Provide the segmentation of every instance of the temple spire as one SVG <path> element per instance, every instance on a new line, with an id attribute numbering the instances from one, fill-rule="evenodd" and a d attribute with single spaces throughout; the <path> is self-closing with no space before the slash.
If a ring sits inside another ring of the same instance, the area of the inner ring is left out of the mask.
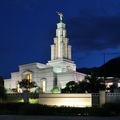
<path id="1" fill-rule="evenodd" d="M 58 24 L 57 22 L 56 37 L 54 39 L 54 43 L 55 44 L 51 45 L 51 60 L 64 59 L 71 60 L 71 46 L 69 44 L 69 40 L 66 36 L 66 34 L 65 23 L 61 22 L 59 22 Z"/>
<path id="2" fill-rule="evenodd" d="M 56 35 L 54 38 L 54 44 L 51 45 L 51 59 L 52 60 L 48 61 L 47 65 L 53 66 L 53 71 L 56 73 L 65 72 L 72 71 L 76 71 L 76 66 L 72 60 L 71 60 L 72 58 L 71 48 L 72 49 L 71 45 L 69 45 L 69 39 L 67 37 L 67 31 L 65 26 L 66 26 L 64 22 L 63 24 L 62 17 L 63 19 L 63 14 L 58 12 L 57 13 L 60 17 L 60 21 L 58 24 L 57 22 Z"/>

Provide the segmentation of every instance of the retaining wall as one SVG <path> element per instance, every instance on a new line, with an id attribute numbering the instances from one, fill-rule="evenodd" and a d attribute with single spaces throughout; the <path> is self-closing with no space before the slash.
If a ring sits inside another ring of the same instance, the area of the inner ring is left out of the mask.
<path id="1" fill-rule="evenodd" d="M 52 105 L 60 106 L 64 106 L 79 107 L 91 107 L 92 105 L 92 94 L 58 94 L 54 93 L 56 94 L 40 94 L 39 97 L 39 104 Z"/>

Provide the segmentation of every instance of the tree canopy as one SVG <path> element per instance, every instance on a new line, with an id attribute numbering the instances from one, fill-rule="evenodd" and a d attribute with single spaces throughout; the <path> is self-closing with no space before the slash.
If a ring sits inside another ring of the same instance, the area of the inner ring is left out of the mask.
<path id="1" fill-rule="evenodd" d="M 1 102 L 2 100 L 7 98 L 6 92 L 4 86 L 4 79 L 1 75 L 0 78 L 0 96 Z"/>
<path id="2" fill-rule="evenodd" d="M 22 79 L 22 81 L 18 81 L 19 87 L 24 90 L 28 90 L 29 92 L 30 88 L 38 87 L 37 86 L 37 85 L 33 80 L 32 82 L 27 79 Z"/>
<path id="3" fill-rule="evenodd" d="M 75 82 L 76 81 L 71 81 L 67 83 L 65 88 L 60 91 L 63 93 L 87 93 L 85 92 L 92 93 L 97 93 L 101 90 L 105 90 L 106 88 L 105 83 L 104 85 L 104 80 L 102 78 L 98 77 L 96 73 L 91 73 L 91 75 L 86 75 L 83 81 Z"/>
<path id="4" fill-rule="evenodd" d="M 85 81 L 83 81 L 81 82 L 82 81 L 77 82 L 73 81 L 71 81 L 67 83 L 65 88 L 60 91 L 63 93 L 85 93 L 87 89 L 87 84 L 89 84 Z"/>
<path id="5" fill-rule="evenodd" d="M 1 75 L 0 78 L 0 84 L 4 86 L 4 79 Z"/>
<path id="6" fill-rule="evenodd" d="M 89 82 L 88 83 L 88 84 L 87 88 L 89 93 L 97 93 L 101 90 L 105 90 L 106 88 L 105 84 L 104 83 L 104 79 L 102 77 L 98 77 L 98 74 L 94 72 L 92 72 L 91 75 L 86 75 L 85 77 L 85 81 Z"/>

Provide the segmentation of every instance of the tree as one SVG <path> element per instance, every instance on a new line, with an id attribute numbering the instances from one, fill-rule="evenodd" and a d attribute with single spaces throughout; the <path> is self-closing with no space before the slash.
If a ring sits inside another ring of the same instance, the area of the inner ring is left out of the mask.
<path id="1" fill-rule="evenodd" d="M 37 87 L 37 84 L 33 81 L 31 82 L 30 80 L 26 79 L 22 79 L 22 81 L 18 81 L 19 88 L 20 87 L 23 91 L 23 98 L 25 103 L 29 103 L 29 93 L 31 88 Z"/>
<path id="2" fill-rule="evenodd" d="M 29 90 L 32 88 L 37 87 L 37 85 L 33 80 L 32 82 L 27 79 L 22 79 L 22 81 L 18 81 L 19 87 L 23 90 L 31 91 Z"/>
<path id="3" fill-rule="evenodd" d="M 63 93 L 85 93 L 86 92 L 88 83 L 85 81 L 81 81 L 77 82 L 73 81 L 71 81 L 67 83 L 65 88 L 60 91 Z"/>
<path id="4" fill-rule="evenodd" d="M 114 83 L 112 86 L 111 84 L 109 89 L 111 93 L 113 93 L 115 88 L 115 87 Z"/>
<path id="5" fill-rule="evenodd" d="M 101 90 L 105 90 L 106 88 L 105 83 L 104 85 L 104 80 L 102 78 L 98 77 L 97 73 L 93 72 L 92 71 L 91 75 L 86 75 L 85 77 L 85 81 L 89 82 L 88 83 L 87 87 L 87 91 L 90 93 L 97 93 Z"/>
<path id="6" fill-rule="evenodd" d="M 0 84 L 4 86 L 4 79 L 1 75 L 0 78 Z"/>
<path id="7" fill-rule="evenodd" d="M 106 88 L 105 83 L 104 85 L 104 80 L 96 75 L 98 74 L 96 73 L 91 73 L 91 75 L 86 75 L 83 81 L 75 82 L 76 81 L 71 81 L 67 83 L 65 88 L 60 91 L 63 93 L 87 93 L 85 92 L 92 93 L 97 93 L 101 90 L 105 90 Z"/>
<path id="8" fill-rule="evenodd" d="M 7 98 L 6 92 L 4 86 L 4 80 L 2 76 L 0 76 L 0 99 L 2 103 L 2 99 L 3 100 Z"/>
<path id="9" fill-rule="evenodd" d="M 88 82 L 84 81 L 79 81 L 77 85 L 77 93 L 86 93 L 88 91 L 88 87 L 86 86 L 88 86 Z"/>
<path id="10" fill-rule="evenodd" d="M 60 91 L 63 93 L 76 93 L 77 87 L 77 85 L 75 81 L 69 81 L 66 85 L 66 87 Z"/>
<path id="11" fill-rule="evenodd" d="M 106 88 L 105 83 L 104 85 L 104 80 L 102 78 L 98 77 L 97 73 L 91 73 L 91 75 L 86 75 L 84 80 L 82 81 L 77 82 L 73 81 L 71 81 L 67 83 L 65 88 L 60 91 L 63 93 L 87 93 L 85 92 L 92 93 L 97 93 L 101 90 L 105 90 Z"/>

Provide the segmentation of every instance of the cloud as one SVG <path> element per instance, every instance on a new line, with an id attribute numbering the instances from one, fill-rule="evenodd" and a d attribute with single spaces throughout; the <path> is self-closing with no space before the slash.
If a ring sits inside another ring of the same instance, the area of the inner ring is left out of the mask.
<path id="1" fill-rule="evenodd" d="M 109 48 L 115 48 L 119 47 L 120 43 L 120 35 L 119 31 L 120 27 L 120 18 L 119 16 L 116 16 L 112 17 L 92 17 L 88 20 L 79 18 L 72 18 L 68 20 L 69 22 L 69 30 L 68 35 L 70 39 L 71 39 L 73 44 L 79 49 L 84 50 L 101 50 Z"/>
<path id="2" fill-rule="evenodd" d="M 120 27 L 120 15 L 119 17 L 120 12 L 120 8 L 119 8 L 114 5 L 115 6 L 107 6 L 107 8 L 104 7 L 99 9 L 94 7 L 90 9 L 82 9 L 82 11 L 80 11 L 80 15 L 77 17 L 72 17 L 67 19 L 66 22 L 67 24 L 68 38 L 70 38 L 72 45 L 76 47 L 76 49 L 78 49 L 84 51 L 92 51 L 96 50 L 98 51 L 110 48 L 115 49 L 113 48 L 118 48 L 120 45 L 120 31 L 119 33 Z"/>

